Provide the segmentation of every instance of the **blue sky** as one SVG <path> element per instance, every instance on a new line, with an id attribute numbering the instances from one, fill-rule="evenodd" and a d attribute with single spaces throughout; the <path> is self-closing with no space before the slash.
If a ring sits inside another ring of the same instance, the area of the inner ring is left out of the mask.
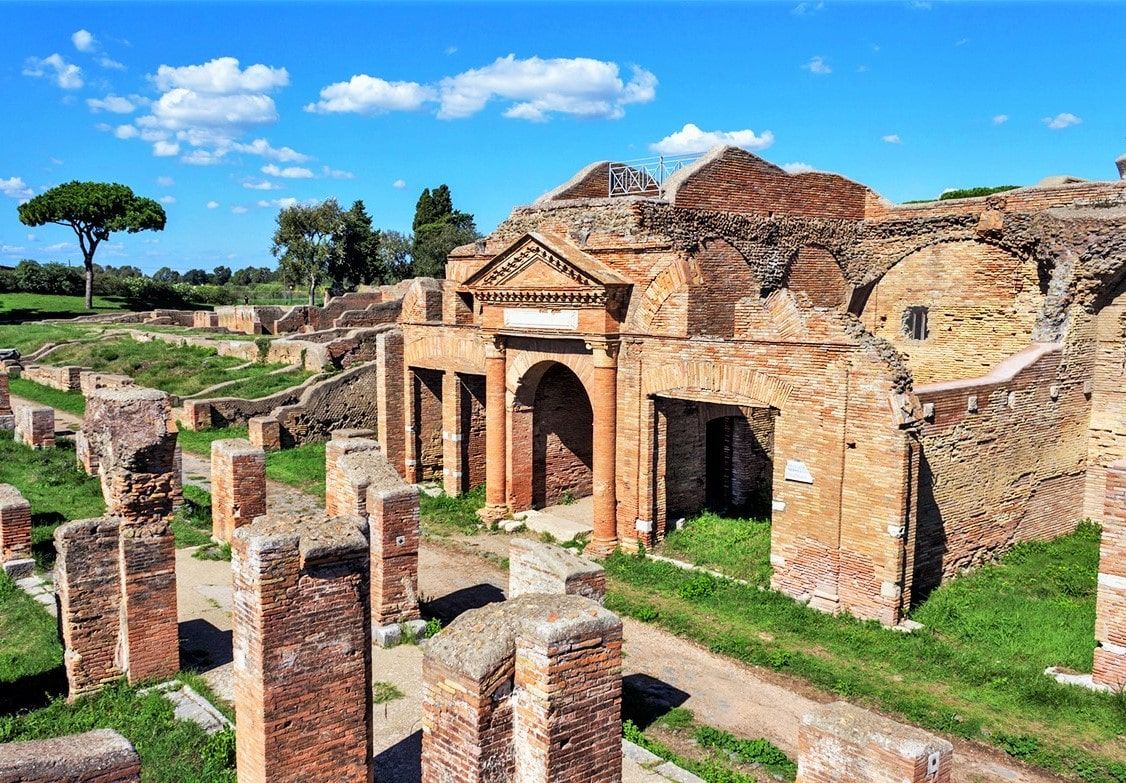
<path id="1" fill-rule="evenodd" d="M 0 95 L 7 114 L 0 132 L 0 264 L 24 258 L 81 261 L 69 229 L 19 225 L 15 206 L 29 195 L 70 179 L 115 180 L 166 203 L 169 224 L 163 233 L 118 237 L 98 251 L 101 263 L 184 269 L 273 264 L 268 248 L 278 204 L 336 196 L 344 205 L 362 197 L 380 227 L 407 230 L 420 189 L 448 182 L 458 207 L 473 212 L 483 232 L 590 161 L 695 150 L 723 138 L 796 170 L 804 166 L 845 174 L 896 201 L 934 196 L 946 188 L 991 184 L 1031 184 L 1050 174 L 1112 179 L 1115 158 L 1126 151 L 1126 49 L 1121 43 L 1126 4 L 892 2 L 877 4 L 796 0 L 787 3 L 467 4 L 156 3 L 5 4 L 0 29 Z"/>

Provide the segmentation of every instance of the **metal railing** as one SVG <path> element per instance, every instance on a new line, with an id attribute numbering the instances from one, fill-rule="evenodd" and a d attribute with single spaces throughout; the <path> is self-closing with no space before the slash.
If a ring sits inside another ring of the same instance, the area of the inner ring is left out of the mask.
<path id="1" fill-rule="evenodd" d="M 666 179 L 676 172 L 699 159 L 699 154 L 677 156 L 659 156 L 609 164 L 608 196 L 639 195 L 663 196 Z"/>

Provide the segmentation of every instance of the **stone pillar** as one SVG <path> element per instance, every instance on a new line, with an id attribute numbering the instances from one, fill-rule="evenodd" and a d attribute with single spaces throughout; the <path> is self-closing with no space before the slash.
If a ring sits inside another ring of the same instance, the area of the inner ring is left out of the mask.
<path id="1" fill-rule="evenodd" d="M 594 526 L 592 538 L 586 551 L 594 556 L 603 557 L 609 555 L 617 546 L 616 456 L 617 378 L 617 343 L 600 343 L 591 344 L 594 356 L 593 391 L 591 402 L 594 416 L 593 431 L 594 448 L 593 463 Z"/>
<path id="2" fill-rule="evenodd" d="M 953 750 L 951 743 L 914 727 L 900 724 L 844 702 L 839 702 L 818 707 L 804 716 L 799 731 L 798 769 L 796 783 L 836 783 L 840 781 L 893 781 L 905 783 L 948 783 L 952 780 Z"/>
<path id="3" fill-rule="evenodd" d="M 15 415 L 15 440 L 32 448 L 46 448 L 54 446 L 54 434 L 55 430 L 54 411 L 51 407 L 35 406 L 22 406 Z"/>
<path id="4" fill-rule="evenodd" d="M 1094 651 L 1093 682 L 1118 690 L 1126 685 L 1126 460 L 1120 460 L 1107 468 L 1097 593 L 1095 634 L 1098 645 Z"/>
<path id="5" fill-rule="evenodd" d="M 489 525 L 508 516 L 506 476 L 506 428 L 507 424 L 506 407 L 506 352 L 503 338 L 493 337 L 486 345 L 485 357 L 486 377 L 486 506 L 478 512 L 482 519 Z"/>
<path id="6" fill-rule="evenodd" d="M 443 487 L 446 494 L 452 496 L 460 495 L 465 487 L 464 442 L 465 435 L 461 430 L 461 412 L 466 392 L 459 376 L 455 371 L 448 370 L 443 373 L 442 384 L 442 430 L 443 452 Z"/>
<path id="7" fill-rule="evenodd" d="M 0 743 L 0 781 L 7 783 L 140 783 L 140 763 L 138 755 L 129 741 L 113 729 L 102 729 L 79 734 L 42 740 Z"/>
<path id="8" fill-rule="evenodd" d="M 0 562 L 5 572 L 14 578 L 20 578 L 30 575 L 34 567 L 34 562 L 31 558 L 31 506 L 16 487 L 6 484 L 0 484 Z"/>
<path id="9" fill-rule="evenodd" d="M 11 431 L 15 429 L 15 419 L 12 407 L 10 401 L 9 376 L 6 370 L 0 370 L 0 430 Z"/>
<path id="10" fill-rule="evenodd" d="M 418 621 L 420 617 L 418 593 L 418 557 L 420 533 L 418 489 L 399 480 L 394 482 L 385 480 L 371 484 L 367 491 L 367 507 L 369 518 L 371 549 L 371 618 L 373 627 L 378 628 L 393 625 L 397 628 L 400 623 Z"/>
<path id="11" fill-rule="evenodd" d="M 508 598 L 533 593 L 580 595 L 602 604 L 605 595 L 606 581 L 604 568 L 560 546 L 518 538 L 510 542 Z"/>
<path id="12" fill-rule="evenodd" d="M 352 474 L 346 467 L 344 458 L 350 454 L 365 452 L 381 452 L 380 446 L 376 441 L 369 438 L 338 438 L 335 433 L 325 447 L 326 471 L 326 511 L 330 516 L 349 515 L 366 516 L 366 493 L 370 477 L 362 473 Z"/>
<path id="13" fill-rule="evenodd" d="M 213 538 L 218 541 L 230 543 L 236 529 L 267 513 L 266 497 L 265 452 L 244 439 L 214 440 L 211 445 L 211 479 Z"/>
<path id="14" fill-rule="evenodd" d="M 237 726 L 236 747 L 238 783 L 370 783 L 372 778 L 371 687 L 371 630 L 368 605 L 369 598 L 368 547 L 363 520 L 356 517 L 268 516 L 236 531 L 232 548 L 234 579 L 233 665 Z"/>

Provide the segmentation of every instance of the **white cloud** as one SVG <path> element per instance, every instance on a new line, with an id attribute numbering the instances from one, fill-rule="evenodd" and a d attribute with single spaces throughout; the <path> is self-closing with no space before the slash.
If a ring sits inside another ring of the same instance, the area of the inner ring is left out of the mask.
<path id="1" fill-rule="evenodd" d="M 398 178 L 392 182 L 392 187 L 396 189 L 405 189 L 407 184 L 402 178 Z"/>
<path id="2" fill-rule="evenodd" d="M 790 12 L 797 16 L 804 16 L 813 14 L 824 9 L 824 4 L 823 0 L 818 0 L 817 2 L 807 1 L 799 2 Z"/>
<path id="3" fill-rule="evenodd" d="M 80 29 L 72 34 L 71 39 L 74 46 L 79 52 L 90 53 L 97 51 L 98 47 L 98 43 L 94 35 L 85 29 Z"/>
<path id="4" fill-rule="evenodd" d="M 225 151 L 219 152 L 203 149 L 195 149 L 180 157 L 180 161 L 188 165 L 201 166 L 205 166 L 216 165 L 222 162 Z"/>
<path id="5" fill-rule="evenodd" d="M 543 59 L 538 57 L 519 59 L 510 54 L 482 68 L 469 70 L 441 81 L 438 117 L 444 119 L 467 117 L 479 112 L 494 98 L 514 102 L 504 112 L 505 117 L 537 121 L 546 120 L 553 112 L 592 118 L 620 118 L 626 105 L 653 101 L 658 80 L 652 73 L 637 66 L 632 67 L 632 78 L 627 82 L 621 77 L 616 63 L 586 58 Z"/>
<path id="6" fill-rule="evenodd" d="M 454 46 L 448 46 L 444 51 L 447 56 L 452 55 L 458 52 L 458 47 Z"/>
<path id="7" fill-rule="evenodd" d="M 651 151 L 668 155 L 690 154 L 706 151 L 717 145 L 728 145 L 740 147 L 749 150 L 764 150 L 774 143 L 774 134 L 768 130 L 758 134 L 749 129 L 729 131 L 704 131 L 694 124 L 688 122 L 682 129 L 671 134 L 656 142 L 649 145 Z"/>
<path id="8" fill-rule="evenodd" d="M 202 64 L 176 67 L 161 64 L 152 80 L 161 91 L 171 91 L 178 88 L 186 89 L 193 92 L 222 95 L 226 94 L 266 92 L 289 84 L 289 76 L 285 67 L 277 68 L 257 63 L 240 70 L 239 60 L 233 57 L 221 57 Z"/>
<path id="9" fill-rule="evenodd" d="M 312 178 L 314 175 L 310 169 L 296 166 L 282 168 L 272 163 L 261 167 L 261 172 L 267 175 L 284 178 L 299 179 L 305 179 Z"/>
<path id="10" fill-rule="evenodd" d="M 136 107 L 132 101 L 124 97 L 111 94 L 102 99 L 96 98 L 90 98 L 86 99 L 86 103 L 93 112 L 106 111 L 113 113 L 125 114 L 132 113 Z"/>
<path id="11" fill-rule="evenodd" d="M 282 185 L 265 180 L 261 181 L 246 180 L 242 184 L 242 186 L 247 189 L 267 191 L 280 189 Z"/>
<path id="12" fill-rule="evenodd" d="M 59 53 L 54 53 L 43 59 L 32 57 L 26 60 L 22 75 L 40 78 L 52 78 L 60 88 L 68 90 L 80 89 L 84 84 L 81 69 L 76 65 L 69 63 Z"/>
<path id="13" fill-rule="evenodd" d="M 349 81 L 331 84 L 320 90 L 320 100 L 305 106 L 305 111 L 315 113 L 352 113 L 370 115 L 396 111 L 410 111 L 419 109 L 428 101 L 434 100 L 437 93 L 433 88 L 424 86 L 416 82 L 401 81 L 393 82 L 364 74 L 353 75 Z"/>
<path id="14" fill-rule="evenodd" d="M 24 181 L 21 177 L 12 176 L 6 179 L 0 179 L 0 193 L 8 197 L 23 200 L 31 198 L 33 191 Z"/>
<path id="15" fill-rule="evenodd" d="M 781 168 L 788 173 L 792 175 L 815 172 L 818 170 L 811 165 L 803 162 L 792 162 L 781 165 Z"/>
<path id="16" fill-rule="evenodd" d="M 238 205 L 231 208 L 231 212 L 234 214 L 244 214 L 249 211 L 247 207 L 240 205 Z"/>
<path id="17" fill-rule="evenodd" d="M 928 11 L 932 9 L 932 3 L 928 0 L 908 0 L 908 7 L 914 10 L 923 10 Z"/>
<path id="18" fill-rule="evenodd" d="M 993 125 L 1000 125 L 1005 123 L 1009 120 L 1009 116 L 1006 114 L 996 114 L 992 119 Z"/>
<path id="19" fill-rule="evenodd" d="M 156 184 L 162 187 L 171 187 L 175 185 L 174 179 L 170 176 L 160 176 L 156 178 Z"/>
<path id="20" fill-rule="evenodd" d="M 1082 119 L 1076 115 L 1068 112 L 1060 113 L 1053 117 L 1044 117 L 1041 121 L 1051 129 L 1063 129 L 1075 125 L 1081 124 Z"/>
<path id="21" fill-rule="evenodd" d="M 807 70 L 816 75 L 827 75 L 832 73 L 832 69 L 821 55 L 814 56 L 806 63 L 801 66 L 803 69 Z"/>
<path id="22" fill-rule="evenodd" d="M 901 140 L 898 134 L 889 134 L 881 137 L 882 141 L 889 144 L 901 144 Z"/>
<path id="23" fill-rule="evenodd" d="M 101 67 L 112 70 L 118 70 L 122 71 L 126 70 L 126 66 L 122 63 L 104 55 L 97 58 L 97 62 Z"/>
<path id="24" fill-rule="evenodd" d="M 257 206 L 263 208 L 275 207 L 278 208 L 286 208 L 294 206 L 299 203 L 295 197 L 283 197 L 278 199 L 266 200 L 260 200 L 257 202 Z"/>
<path id="25" fill-rule="evenodd" d="M 29 242 L 34 242 L 38 241 L 38 237 L 34 234 L 30 233 L 26 235 Z"/>
<path id="26" fill-rule="evenodd" d="M 22 246 L 14 246 L 0 243 L 0 253 L 8 255 L 15 255 L 26 251 L 26 248 Z"/>
<path id="27" fill-rule="evenodd" d="M 159 157 L 167 157 L 179 154 L 180 147 L 177 143 L 165 141 L 156 141 L 153 145 L 153 155 Z"/>
<path id="28" fill-rule="evenodd" d="M 325 178 L 336 179 L 353 179 L 355 175 L 351 172 L 346 170 L 334 169 L 326 165 L 322 167 L 322 174 Z"/>
<path id="29" fill-rule="evenodd" d="M 210 200 L 212 201 L 208 201 L 206 205 L 207 209 L 215 209 L 219 207 L 220 203 L 214 200 Z"/>
<path id="30" fill-rule="evenodd" d="M 226 133 L 249 126 L 276 122 L 278 116 L 273 99 L 266 95 L 252 94 L 217 95 L 197 93 L 187 88 L 176 88 L 163 94 L 151 107 L 151 114 L 138 120 L 142 125 L 170 130 L 219 129 Z"/>
<path id="31" fill-rule="evenodd" d="M 966 37 L 963 37 L 955 42 L 954 45 L 956 47 L 961 47 L 969 43 L 970 39 Z"/>
<path id="32" fill-rule="evenodd" d="M 273 148 L 265 138 L 258 138 L 247 144 L 235 143 L 232 148 L 237 151 L 257 155 L 282 162 L 290 162 L 301 163 L 310 160 L 310 156 L 299 152 L 289 147 Z"/>
<path id="33" fill-rule="evenodd" d="M 166 204 L 172 204 L 176 203 L 176 197 L 169 195 L 165 195 L 159 199 L 161 203 Z"/>

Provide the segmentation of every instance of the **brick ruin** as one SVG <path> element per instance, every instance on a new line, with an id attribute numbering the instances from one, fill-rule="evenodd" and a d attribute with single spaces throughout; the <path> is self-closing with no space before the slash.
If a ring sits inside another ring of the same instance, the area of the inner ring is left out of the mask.
<path id="1" fill-rule="evenodd" d="M 30 574 L 34 566 L 31 547 L 31 506 L 15 486 L 0 483 L 0 565 L 7 574 L 13 578 L 20 578 Z"/>
<path id="2" fill-rule="evenodd" d="M 602 567 L 560 546 L 518 538 L 511 542 L 509 548 L 509 578 L 507 596 L 512 598 L 531 593 L 562 594 L 578 595 L 602 604 L 606 590 L 606 575 Z"/>
<path id="3" fill-rule="evenodd" d="M 0 431 L 13 431 L 15 428 L 15 419 L 10 398 L 10 392 L 9 375 L 6 369 L 0 370 Z"/>
<path id="4" fill-rule="evenodd" d="M 370 783 L 372 746 L 371 711 L 372 699 L 369 550 L 365 521 L 354 516 L 297 518 L 267 516 L 236 530 L 231 548 L 234 574 L 234 681 L 237 725 L 236 748 L 239 783 L 330 783 Z"/>
<path id="5" fill-rule="evenodd" d="M 950 742 L 843 702 L 820 706 L 804 716 L 800 727 L 797 783 L 836 783 L 840 781 L 864 781 L 868 783 L 951 783 L 953 767 L 953 748 Z"/>
<path id="6" fill-rule="evenodd" d="M 176 495 L 176 434 L 169 424 L 170 401 L 164 392 L 138 388 L 96 390 L 88 397 L 82 435 L 100 480 L 108 514 L 103 518 L 70 522 L 56 529 L 54 541 L 58 557 L 55 573 L 70 698 L 95 690 L 124 674 L 130 682 L 174 675 L 179 669 L 179 649 L 174 540 L 169 524 Z"/>
<path id="7" fill-rule="evenodd" d="M 28 405 L 17 409 L 15 416 L 15 440 L 32 448 L 48 448 L 55 446 L 55 431 L 54 408 L 42 406 Z"/>
<path id="8" fill-rule="evenodd" d="M 131 743 L 114 730 L 100 729 L 80 734 L 49 739 L 0 744 L 0 783 L 141 783 L 139 758 Z"/>
<path id="9" fill-rule="evenodd" d="M 466 612 L 425 646 L 423 668 L 422 783 L 442 783 L 453 780 L 475 783 L 498 780 L 611 783 L 621 780 L 621 620 L 594 602 L 581 596 L 531 594 Z"/>
<path id="10" fill-rule="evenodd" d="M 1126 459 L 1107 467 L 1106 474 L 1105 508 L 1101 541 L 1097 592 L 1095 633 L 1097 644 L 1094 654 L 1093 680 L 1095 684 L 1118 690 L 1126 686 Z"/>
<path id="11" fill-rule="evenodd" d="M 217 541 L 230 543 L 236 528 L 252 523 L 255 518 L 266 514 L 266 474 L 265 452 L 244 439 L 213 440 L 211 447 L 212 536 Z"/>

